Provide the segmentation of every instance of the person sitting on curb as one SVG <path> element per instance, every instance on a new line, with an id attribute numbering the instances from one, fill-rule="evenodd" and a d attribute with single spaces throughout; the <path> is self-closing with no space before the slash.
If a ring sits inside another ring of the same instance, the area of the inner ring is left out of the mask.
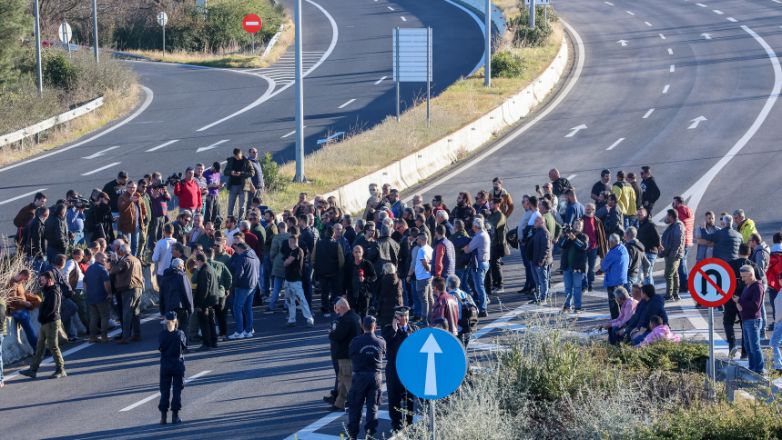
<path id="1" fill-rule="evenodd" d="M 681 339 L 679 335 L 674 334 L 670 329 L 668 325 L 664 324 L 662 317 L 656 315 L 651 317 L 649 325 L 649 329 L 650 331 L 643 340 L 638 345 L 638 347 L 645 347 L 659 341 L 669 341 L 678 343 Z"/>

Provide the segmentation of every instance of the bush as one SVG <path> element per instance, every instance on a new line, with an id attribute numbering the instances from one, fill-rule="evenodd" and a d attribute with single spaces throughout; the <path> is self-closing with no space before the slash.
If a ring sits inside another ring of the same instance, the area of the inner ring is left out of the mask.
<path id="1" fill-rule="evenodd" d="M 521 57 L 508 51 L 501 51 L 493 55 L 491 61 L 491 77 L 511 78 L 521 76 L 525 68 L 524 62 Z"/>
<path id="2" fill-rule="evenodd" d="M 265 187 L 267 192 L 276 191 L 282 191 L 288 183 L 287 179 L 280 172 L 278 163 L 273 160 L 271 153 L 266 152 L 261 163 L 261 167 L 263 174 Z"/>
<path id="3" fill-rule="evenodd" d="M 696 372 L 705 373 L 708 359 L 708 349 L 707 345 L 691 342 L 682 342 L 678 343 L 662 341 L 642 348 L 636 348 L 624 345 L 617 347 L 612 347 L 608 353 L 609 358 L 623 365 L 633 368 L 641 368 L 682 372 Z"/>
<path id="4" fill-rule="evenodd" d="M 513 42 L 515 46 L 543 46 L 553 31 L 550 22 L 558 20 L 553 8 L 549 8 L 549 23 L 543 19 L 544 15 L 544 6 L 536 6 L 536 20 L 534 29 L 529 27 L 529 8 L 522 8 L 519 16 L 509 21 L 508 26 L 513 35 Z"/>
<path id="5" fill-rule="evenodd" d="M 43 60 L 43 68 L 44 82 L 49 86 L 69 92 L 76 86 L 79 75 L 79 71 L 75 64 L 70 61 L 62 51 L 45 51 L 46 55 Z"/>

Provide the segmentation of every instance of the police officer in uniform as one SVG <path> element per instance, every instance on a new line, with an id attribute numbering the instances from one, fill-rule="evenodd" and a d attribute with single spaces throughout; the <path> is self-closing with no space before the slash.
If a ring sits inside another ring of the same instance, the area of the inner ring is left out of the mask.
<path id="1" fill-rule="evenodd" d="M 403 386 L 397 374 L 396 365 L 397 354 L 401 345 L 409 335 L 418 330 L 418 328 L 409 323 L 409 307 L 395 307 L 395 314 L 393 322 L 383 328 L 382 335 L 387 344 L 386 384 L 388 395 L 388 409 L 393 431 L 399 431 L 404 427 L 402 410 L 407 411 L 404 415 L 406 424 L 413 424 L 414 398 Z"/>
<path id="2" fill-rule="evenodd" d="M 351 358 L 353 375 L 351 388 L 349 394 L 349 410 L 348 435 L 350 439 L 357 439 L 361 417 L 361 410 L 366 400 L 366 421 L 365 425 L 366 437 L 374 436 L 378 425 L 378 413 L 381 396 L 382 374 L 382 362 L 386 352 L 386 344 L 382 337 L 375 336 L 376 324 L 376 317 L 369 315 L 363 319 L 362 324 L 363 334 L 353 339 L 350 344 L 349 353 Z"/>
<path id="3" fill-rule="evenodd" d="M 168 311 L 165 316 L 165 322 L 166 328 L 161 331 L 159 338 L 159 349 L 161 353 L 160 380 L 160 387 L 161 399 L 158 407 L 161 413 L 161 424 L 166 424 L 170 398 L 170 408 L 172 412 L 172 423 L 177 424 L 181 422 L 178 414 L 181 408 L 181 393 L 184 383 L 185 366 L 183 353 L 186 348 L 186 340 L 185 333 L 177 328 L 177 314 L 173 311 Z M 173 397 L 170 395 L 173 386 Z"/>

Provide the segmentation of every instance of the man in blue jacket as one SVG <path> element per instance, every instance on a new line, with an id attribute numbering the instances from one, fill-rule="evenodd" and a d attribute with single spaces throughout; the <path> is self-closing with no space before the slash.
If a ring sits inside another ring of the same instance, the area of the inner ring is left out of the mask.
<path id="1" fill-rule="evenodd" d="M 616 287 L 627 284 L 627 275 L 629 263 L 629 255 L 626 248 L 622 244 L 618 234 L 611 234 L 609 237 L 609 250 L 605 257 L 601 262 L 601 269 L 604 273 L 604 285 L 607 290 L 610 313 L 612 319 L 616 319 L 619 315 L 619 309 L 613 294 Z"/>
<path id="2" fill-rule="evenodd" d="M 173 259 L 169 268 L 165 270 L 162 280 L 160 295 L 159 309 L 161 316 L 165 316 L 169 312 L 174 312 L 177 316 L 177 321 L 181 330 L 187 335 L 190 317 L 194 311 L 192 290 L 187 275 L 184 270 L 184 261 L 179 258 Z"/>
<path id="3" fill-rule="evenodd" d="M 233 314 L 236 324 L 236 332 L 227 338 L 231 339 L 251 338 L 254 334 L 252 305 L 253 301 L 253 293 L 258 285 L 260 262 L 255 253 L 245 242 L 237 242 L 232 246 L 235 252 L 229 261 L 234 283 Z"/>

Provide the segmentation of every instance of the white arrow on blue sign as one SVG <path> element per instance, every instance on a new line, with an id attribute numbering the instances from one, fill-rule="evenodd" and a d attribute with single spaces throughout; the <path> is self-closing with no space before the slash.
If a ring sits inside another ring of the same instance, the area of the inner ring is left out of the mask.
<path id="1" fill-rule="evenodd" d="M 417 397 L 432 400 L 441 399 L 453 393 L 461 384 L 467 372 L 467 357 L 461 342 L 449 332 L 434 328 L 428 328 L 414 332 L 402 344 L 397 355 L 396 368 L 400 380 L 407 390 Z"/>

